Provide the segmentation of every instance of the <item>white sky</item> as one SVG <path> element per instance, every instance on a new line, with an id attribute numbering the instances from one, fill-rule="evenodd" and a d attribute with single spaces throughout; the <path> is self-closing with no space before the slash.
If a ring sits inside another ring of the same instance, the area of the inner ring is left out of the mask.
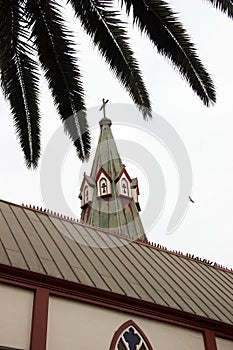
<path id="1" fill-rule="evenodd" d="M 182 223 L 172 235 L 166 235 L 165 230 L 175 202 L 178 191 L 178 180 L 172 162 L 166 154 L 158 149 L 157 155 L 153 144 L 151 150 L 163 169 L 167 188 L 167 199 L 163 213 L 149 234 L 149 239 L 173 249 L 179 250 L 212 260 L 229 267 L 233 267 L 233 220 L 232 209 L 233 187 L 233 164 L 232 159 L 233 141 L 232 96 L 233 76 L 232 72 L 233 52 L 233 22 L 225 16 L 211 7 L 205 0 L 172 0 L 175 10 L 182 13 L 181 17 L 199 51 L 200 57 L 210 73 L 217 89 L 217 102 L 214 107 L 206 108 L 166 60 L 157 54 L 152 45 L 135 31 L 131 31 L 133 47 L 140 64 L 153 106 L 153 111 L 159 114 L 171 124 L 185 144 L 192 164 L 194 183 L 192 195 L 195 202 L 189 209 Z M 0 181 L 0 198 L 11 202 L 44 206 L 40 184 L 41 160 L 37 171 L 27 170 L 20 147 L 16 139 L 8 105 L 0 94 L 1 127 L 0 132 L 0 160 L 1 164 Z M 81 69 L 83 74 L 88 108 L 98 106 L 103 97 L 108 98 L 113 103 L 132 103 L 128 95 L 113 76 L 108 67 L 100 58 L 96 50 L 92 51 L 92 46 L 74 20 L 72 24 L 76 31 Z M 80 182 L 81 165 L 72 148 L 64 161 L 61 169 L 62 187 L 67 202 L 75 216 L 79 217 L 79 205 L 78 193 Z M 42 157 L 47 144 L 60 123 L 44 80 L 42 78 L 41 83 L 42 92 L 41 99 L 42 133 Z M 147 180 L 150 174 L 144 174 L 141 164 L 142 159 L 138 159 L 138 163 L 133 166 L 129 159 L 127 168 L 131 176 L 140 178 L 141 206 L 145 205 L 150 188 Z M 115 137 L 129 140 L 125 130 L 112 126 Z M 136 135 L 139 144 L 143 146 L 146 141 Z M 98 131 L 93 132 L 93 144 L 97 141 Z M 52 210 L 63 212 L 62 208 L 51 207 Z M 97 122 L 102 115 L 98 114 L 96 118 Z M 123 116 L 127 123 L 127 115 Z M 154 201 L 156 201 L 156 193 L 154 193 Z"/>

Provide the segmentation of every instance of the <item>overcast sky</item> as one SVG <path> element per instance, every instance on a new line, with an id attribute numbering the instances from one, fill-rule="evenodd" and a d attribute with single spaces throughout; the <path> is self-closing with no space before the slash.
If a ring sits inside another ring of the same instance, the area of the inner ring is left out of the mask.
<path id="1" fill-rule="evenodd" d="M 161 166 L 166 183 L 166 202 L 160 217 L 148 233 L 149 239 L 175 250 L 179 250 L 212 260 L 229 267 L 233 267 L 233 217 L 232 212 L 233 190 L 233 162 L 232 158 L 233 142 L 233 125 L 232 98 L 233 76 L 232 70 L 233 54 L 233 22 L 225 16 L 212 8 L 205 0 L 172 0 L 171 2 L 177 12 L 181 12 L 180 16 L 197 47 L 202 60 L 214 80 L 217 91 L 217 104 L 209 108 L 204 107 L 200 101 L 167 60 L 157 54 L 150 43 L 136 31 L 130 30 L 133 45 L 143 73 L 146 85 L 150 93 L 154 113 L 158 114 L 171 125 L 182 140 L 188 153 L 192 165 L 193 179 L 192 195 L 195 203 L 190 205 L 183 221 L 172 234 L 166 235 L 166 228 L 174 208 L 179 190 L 177 175 L 172 159 L 158 143 L 147 145 L 144 133 L 135 132 L 135 140 L 129 136 L 134 131 L 113 123 L 113 133 L 117 139 L 135 142 L 146 149 L 144 153 L 151 152 L 154 158 Z M 1 164 L 0 181 L 0 198 L 11 202 L 45 206 L 40 180 L 43 153 L 60 125 L 59 118 L 54 108 L 52 99 L 48 92 L 46 82 L 41 78 L 42 158 L 36 171 L 28 170 L 25 166 L 22 153 L 15 137 L 13 124 L 8 105 L 0 94 L 1 114 L 0 143 L 0 160 Z M 99 106 L 103 97 L 108 98 L 113 104 L 133 104 L 128 95 L 114 77 L 87 39 L 86 35 L 80 30 L 78 24 L 73 19 L 71 25 L 75 28 L 78 44 L 79 58 L 85 85 L 87 107 L 92 111 Z M 71 146 L 60 168 L 63 194 L 74 216 L 79 217 L 79 204 L 78 194 L 83 167 L 78 160 Z M 148 196 L 152 189 L 149 185 L 150 176 L 154 176 L 153 171 L 143 171 L 143 159 L 124 159 L 131 177 L 139 177 L 142 212 L 146 205 Z M 92 130 L 93 148 L 97 141 L 99 132 L 98 127 Z M 49 209 L 61 212 L 67 210 L 59 206 Z M 153 203 L 149 202 L 149 210 L 153 211 Z M 96 124 L 102 115 L 96 114 Z M 152 193 L 154 202 L 156 202 L 156 193 Z M 127 115 L 123 116 L 127 123 Z"/>

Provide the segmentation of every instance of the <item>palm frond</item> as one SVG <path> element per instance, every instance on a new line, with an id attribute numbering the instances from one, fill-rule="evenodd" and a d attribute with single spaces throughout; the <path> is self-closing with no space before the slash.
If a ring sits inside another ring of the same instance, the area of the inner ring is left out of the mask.
<path id="1" fill-rule="evenodd" d="M 83 90 L 80 73 L 77 64 L 72 46 L 72 42 L 70 38 L 70 34 L 64 25 L 64 21 L 60 14 L 60 7 L 56 1 L 52 0 L 27 0 L 27 13 L 30 18 L 30 24 L 32 28 L 32 35 L 36 46 L 38 50 L 39 59 L 45 72 L 54 100 L 63 122 L 66 131 L 75 145 L 79 158 L 83 160 L 88 157 L 90 149 L 90 138 L 86 119 L 85 106 L 83 96 Z"/>
<path id="2" fill-rule="evenodd" d="M 141 31 L 146 33 L 152 42 L 157 48 L 159 53 L 170 59 L 173 64 L 178 70 L 180 74 L 184 77 L 194 91 L 207 106 L 216 101 L 215 91 L 213 83 L 209 75 L 202 64 L 197 54 L 196 50 L 183 26 L 178 20 L 174 13 L 164 0 L 146 0 L 142 1 L 134 0 L 122 0 L 122 4 L 125 4 L 128 15 L 131 9 L 132 10 L 134 22 L 137 24 Z"/>
<path id="3" fill-rule="evenodd" d="M 222 12 L 227 14 L 229 16 L 227 17 L 233 18 L 233 0 L 205 0 L 211 3 L 215 8 L 220 10 Z"/>
<path id="4" fill-rule="evenodd" d="M 2 2 L 0 16 L 0 69 L 1 83 L 5 97 L 9 100 L 13 116 L 16 129 L 16 133 L 19 139 L 21 147 L 24 153 L 25 161 L 28 167 L 36 167 L 40 154 L 40 138 L 38 100 L 38 73 L 35 61 L 31 58 L 30 47 L 25 41 L 27 34 L 25 27 L 25 20 L 23 17 L 22 3 L 18 0 L 10 0 Z"/>
<path id="5" fill-rule="evenodd" d="M 101 54 L 124 86 L 128 91 L 133 100 L 142 112 L 145 118 L 151 115 L 151 107 L 148 93 L 144 84 L 141 73 L 136 60 L 129 45 L 126 31 L 122 22 L 119 17 L 119 13 L 112 8 L 112 1 L 74 0 L 69 0 L 87 33 L 92 37 L 94 43 L 98 48 Z"/>

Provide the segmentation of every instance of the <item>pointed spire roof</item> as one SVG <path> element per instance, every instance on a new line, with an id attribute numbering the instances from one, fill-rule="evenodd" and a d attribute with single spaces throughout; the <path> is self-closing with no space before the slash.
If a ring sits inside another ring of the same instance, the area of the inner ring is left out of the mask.
<path id="1" fill-rule="evenodd" d="M 127 237 L 135 239 L 146 239 L 145 233 L 138 212 L 139 206 L 137 198 L 139 191 L 136 183 L 131 179 L 122 163 L 111 129 L 112 121 L 106 117 L 105 110 L 105 106 L 107 102 L 103 100 L 103 105 L 101 108 L 104 112 L 104 116 L 100 121 L 100 134 L 98 144 L 91 171 L 90 177 L 95 184 L 94 189 L 88 185 L 88 180 L 85 184 L 85 176 L 83 181 L 80 196 L 82 203 L 81 221 L 92 226 L 104 228 L 115 233 L 119 233 Z"/>
<path id="2" fill-rule="evenodd" d="M 90 176 L 95 178 L 98 172 L 101 167 L 107 172 L 112 179 L 115 179 L 122 169 L 123 165 L 120 158 L 115 141 L 112 134 L 111 127 L 112 123 L 110 119 L 104 118 L 99 121 L 101 132 L 100 130 L 100 134 L 96 152 L 93 163 Z"/>

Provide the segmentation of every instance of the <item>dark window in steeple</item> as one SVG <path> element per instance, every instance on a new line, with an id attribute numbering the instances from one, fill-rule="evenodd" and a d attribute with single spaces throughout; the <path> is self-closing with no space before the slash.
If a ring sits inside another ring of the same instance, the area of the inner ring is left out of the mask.
<path id="1" fill-rule="evenodd" d="M 129 193 L 128 184 L 127 180 L 123 178 L 121 181 L 122 193 L 124 195 L 129 196 Z"/>
<path id="2" fill-rule="evenodd" d="M 101 178 L 100 181 L 100 194 L 102 195 L 106 195 L 107 191 L 107 180 L 105 178 Z"/>
<path id="3" fill-rule="evenodd" d="M 87 202 L 88 202 L 89 197 L 88 186 L 86 185 L 84 189 L 84 197 L 85 197 L 84 201 Z"/>

